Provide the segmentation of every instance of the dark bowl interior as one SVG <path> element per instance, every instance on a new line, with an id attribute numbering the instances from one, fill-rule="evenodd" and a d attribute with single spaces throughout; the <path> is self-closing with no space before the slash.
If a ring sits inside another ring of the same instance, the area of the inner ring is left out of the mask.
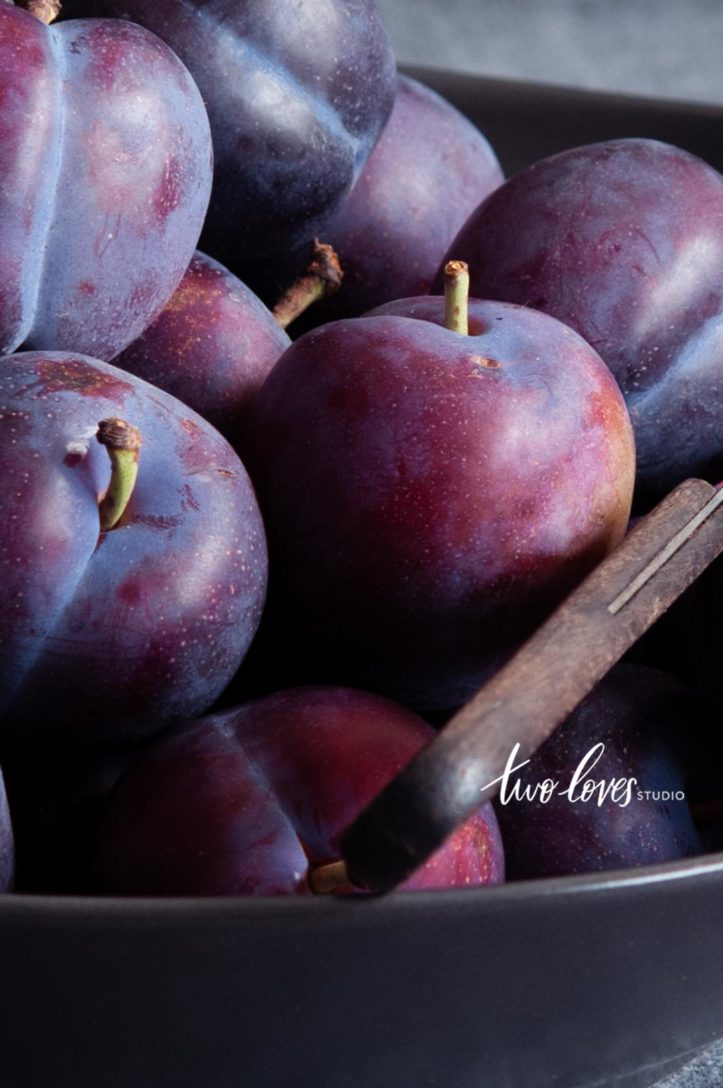
<path id="1" fill-rule="evenodd" d="M 687 1054 L 723 1035 L 723 944 L 719 936 L 723 903 L 723 853 L 654 868 L 454 892 L 399 894 L 363 900 L 126 901 L 5 896 L 0 902 L 0 1081 L 4 1088 L 325 1088 L 591 1088 L 595 1085 L 641 1088 L 653 1083 Z M 654 136 L 686 147 L 723 167 L 723 111 L 713 107 L 639 100 L 426 71 L 413 71 L 460 107 L 486 132 L 508 173 L 546 153 L 579 143 L 625 135 Z"/>

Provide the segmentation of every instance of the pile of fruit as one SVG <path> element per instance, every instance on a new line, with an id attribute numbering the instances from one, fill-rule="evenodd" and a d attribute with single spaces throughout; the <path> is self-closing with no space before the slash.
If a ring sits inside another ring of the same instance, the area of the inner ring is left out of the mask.
<path id="1" fill-rule="evenodd" d="M 685 151 L 642 137 L 579 147 L 534 164 L 507 181 L 487 138 L 438 94 L 400 74 L 371 0 L 163 0 L 0 1 L 0 510 L 0 891 L 129 895 L 310 894 L 316 871 L 339 857 L 339 838 L 349 823 L 623 537 L 631 521 L 687 476 L 723 477 L 723 176 Z M 705 778 L 714 754 L 715 669 L 695 672 L 702 643 L 715 660 L 723 595 L 714 569 L 549 740 L 508 795 L 484 804 L 404 886 L 443 888 L 668 860 L 705 849 L 692 802 L 715 799 L 718 784 Z"/>

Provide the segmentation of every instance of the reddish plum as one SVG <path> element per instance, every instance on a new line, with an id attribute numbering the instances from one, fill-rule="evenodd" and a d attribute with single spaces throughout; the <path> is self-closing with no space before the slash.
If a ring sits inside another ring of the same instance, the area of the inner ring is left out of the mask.
<path id="1" fill-rule="evenodd" d="M 130 767 L 112 791 L 98 838 L 98 870 L 102 891 L 125 895 L 219 895 L 308 894 L 310 870 L 339 858 L 338 840 L 345 827 L 434 734 L 430 725 L 388 700 L 352 689 L 304 688 L 282 692 L 188 725 L 186 729 L 158 741 Z M 411 889 L 489 884 L 503 880 L 503 859 L 493 807 L 486 802 L 403 887 Z"/>
<path id="2" fill-rule="evenodd" d="M 619 389 L 601 359 L 577 334 L 546 314 L 505 304 L 471 301 L 468 336 L 443 327 L 444 301 L 430 297 L 387 306 L 384 314 L 334 322 L 304 335 L 281 357 L 252 406 L 243 455 L 256 488 L 268 532 L 271 564 L 269 642 L 278 661 L 282 628 L 286 655 L 294 664 L 309 654 L 315 679 L 348 683 L 381 691 L 424 711 L 457 707 L 622 536 L 628 520 L 634 470 L 631 426 Z"/>
<path id="3" fill-rule="evenodd" d="M 0 745 L 122 744 L 159 730 L 173 718 L 202 713 L 216 698 L 240 663 L 256 629 L 264 599 L 266 571 L 265 539 L 257 504 L 244 467 L 225 439 L 199 416 L 164 392 L 108 364 L 65 353 L 26 352 L 0 359 L 0 466 L 3 539 L 0 554 Z M 124 474 L 111 468 L 109 454 L 96 440 L 100 422 L 116 416 L 141 430 L 142 443 L 136 481 L 124 512 L 118 485 Z M 105 528 L 116 497 L 122 517 L 115 528 Z"/>
<path id="4" fill-rule="evenodd" d="M 485 200 L 450 245 L 449 254 L 469 262 L 473 294 L 538 308 L 569 324 L 593 345 L 614 373 L 627 400 L 635 432 L 637 452 L 637 504 L 642 509 L 688 475 L 701 475 L 715 482 L 723 475 L 723 358 L 720 321 L 723 313 L 723 178 L 713 168 L 686 151 L 649 139 L 624 139 L 574 148 L 540 161 L 520 172 Z"/>
<path id="5" fill-rule="evenodd" d="M 72 21 L 49 27 L 27 12 L 3 2 L 0 8 L 0 165 L 0 352 L 11 352 L 18 348 L 63 349 L 110 359 L 141 332 L 172 294 L 189 262 L 202 226 L 211 187 L 211 148 L 209 126 L 201 97 L 187 70 L 162 41 L 144 29 L 122 21 Z"/>
<path id="6" fill-rule="evenodd" d="M 248 405 L 278 358 L 291 341 L 270 312 L 249 288 L 220 264 L 197 251 L 177 290 L 154 322 L 114 360 L 117 365 L 164 389 L 192 407 L 228 437 L 232 437 L 242 425 Z"/>
<path id="7" fill-rule="evenodd" d="M 159 34 L 185 62 L 201 89 L 211 122 L 215 158 L 214 189 L 201 247 L 233 270 L 250 261 L 282 253 L 313 238 L 352 187 L 393 106 L 396 75 L 392 52 L 371 0 L 244 0 L 153 0 L 64 0 L 64 9 L 69 15 L 124 16 Z"/>

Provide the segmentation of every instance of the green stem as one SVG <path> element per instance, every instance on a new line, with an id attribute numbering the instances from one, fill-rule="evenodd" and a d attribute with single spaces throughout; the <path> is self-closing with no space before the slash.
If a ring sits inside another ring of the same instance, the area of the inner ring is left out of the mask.
<path id="1" fill-rule="evenodd" d="M 107 491 L 99 503 L 100 527 L 102 532 L 113 529 L 119 522 L 128 504 L 136 482 L 141 442 L 140 432 L 134 426 L 119 418 L 109 418 L 99 422 L 96 438 L 107 449 L 111 464 L 111 477 Z"/>
<path id="2" fill-rule="evenodd" d="M 274 307 L 272 313 L 279 325 L 285 329 L 314 303 L 335 293 L 341 285 L 343 274 L 337 255 L 331 246 L 314 239 L 311 261 L 303 275 L 291 285 Z"/>
<path id="3" fill-rule="evenodd" d="M 469 273 L 468 266 L 464 261 L 451 260 L 444 267 L 444 284 L 445 312 L 444 323 L 446 328 L 465 336 L 469 334 L 468 317 L 469 287 Z"/>

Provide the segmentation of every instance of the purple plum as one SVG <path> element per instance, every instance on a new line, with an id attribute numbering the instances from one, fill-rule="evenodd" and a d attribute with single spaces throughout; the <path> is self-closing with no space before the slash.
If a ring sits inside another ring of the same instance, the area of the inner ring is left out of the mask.
<path id="1" fill-rule="evenodd" d="M 716 483 L 723 475 L 723 356 L 720 333 L 723 310 L 723 177 L 705 162 L 683 150 L 651 139 L 621 139 L 570 149 L 527 167 L 491 194 L 472 215 L 450 246 L 448 255 L 469 263 L 472 294 L 541 309 L 570 325 L 596 349 L 613 372 L 626 398 L 634 428 L 637 452 L 637 509 L 644 510 L 685 477 L 698 474 Z"/>
<path id="2" fill-rule="evenodd" d="M 197 251 L 177 290 L 154 322 L 114 360 L 117 365 L 162 388 L 193 408 L 231 440 L 242 426 L 248 406 L 278 358 L 292 342 L 271 313 L 249 288 L 220 264 Z"/>
<path id="3" fill-rule="evenodd" d="M 0 508 L 4 527 L 0 564 L 0 747 L 119 746 L 158 731 L 175 718 L 204 712 L 218 696 L 239 665 L 253 637 L 263 605 L 266 577 L 265 536 L 253 490 L 239 458 L 214 427 L 170 395 L 111 365 L 67 353 L 26 352 L 0 358 Z"/>
<path id="4" fill-rule="evenodd" d="M 211 122 L 215 162 L 213 195 L 200 246 L 234 271 L 248 262 L 285 253 L 316 236 L 355 182 L 391 110 L 396 86 L 396 71 L 391 48 L 371 0 L 244 0 L 213 0 L 64 0 L 64 11 L 71 16 L 121 16 L 143 25 L 165 40 L 189 68 L 201 90 Z"/>
<path id="5" fill-rule="evenodd" d="M 110 359 L 144 329 L 172 294 L 190 260 L 203 223 L 212 184 L 210 129 L 201 96 L 187 70 L 160 39 L 142 28 L 121 20 L 71 21 L 49 27 L 24 10 L 3 2 L 0 6 L 0 238 L 0 352 L 8 353 L 20 348 L 66 350 Z"/>
<path id="6" fill-rule="evenodd" d="M 460 705 L 561 599 L 621 539 L 628 521 L 634 473 L 633 433 L 621 393 L 604 362 L 576 333 L 555 319 L 526 308 L 471 300 L 467 335 L 444 326 L 444 300 L 428 297 L 390 304 L 374 315 L 334 322 L 305 334 L 281 357 L 252 405 L 242 453 L 259 498 L 268 534 L 271 568 L 267 643 L 275 664 L 285 658 L 295 666 L 310 657 L 309 681 L 346 683 L 380 691 L 426 713 Z"/>
<path id="7" fill-rule="evenodd" d="M 13 885 L 14 867 L 14 840 L 8 804 L 2 771 L 0 771 L 0 894 L 9 891 Z"/>
<path id="8" fill-rule="evenodd" d="M 332 319 L 355 316 L 392 299 L 427 294 L 446 249 L 473 209 L 504 180 L 501 167 L 487 139 L 469 120 L 442 97 L 418 81 L 400 75 L 393 111 L 353 190 L 324 228 L 323 237 L 337 252 L 343 272 L 342 286 L 334 295 L 309 311 L 294 329 L 294 333 Z M 275 261 L 248 272 L 251 281 L 270 302 L 285 284 L 300 271 L 308 255 L 305 249 L 291 262 Z"/>
<path id="9" fill-rule="evenodd" d="M 310 872 L 339 858 L 339 836 L 361 810 L 435 733 L 431 727 L 408 711 L 383 698 L 355 690 L 317 687 L 285 691 L 192 723 L 168 737 L 159 739 L 131 765 L 111 792 L 98 834 L 97 867 L 100 890 L 113 895 L 237 895 L 310 894 Z M 474 886 L 502 881 L 504 862 L 492 805 L 486 802 L 403 886 L 408 889 Z"/>

